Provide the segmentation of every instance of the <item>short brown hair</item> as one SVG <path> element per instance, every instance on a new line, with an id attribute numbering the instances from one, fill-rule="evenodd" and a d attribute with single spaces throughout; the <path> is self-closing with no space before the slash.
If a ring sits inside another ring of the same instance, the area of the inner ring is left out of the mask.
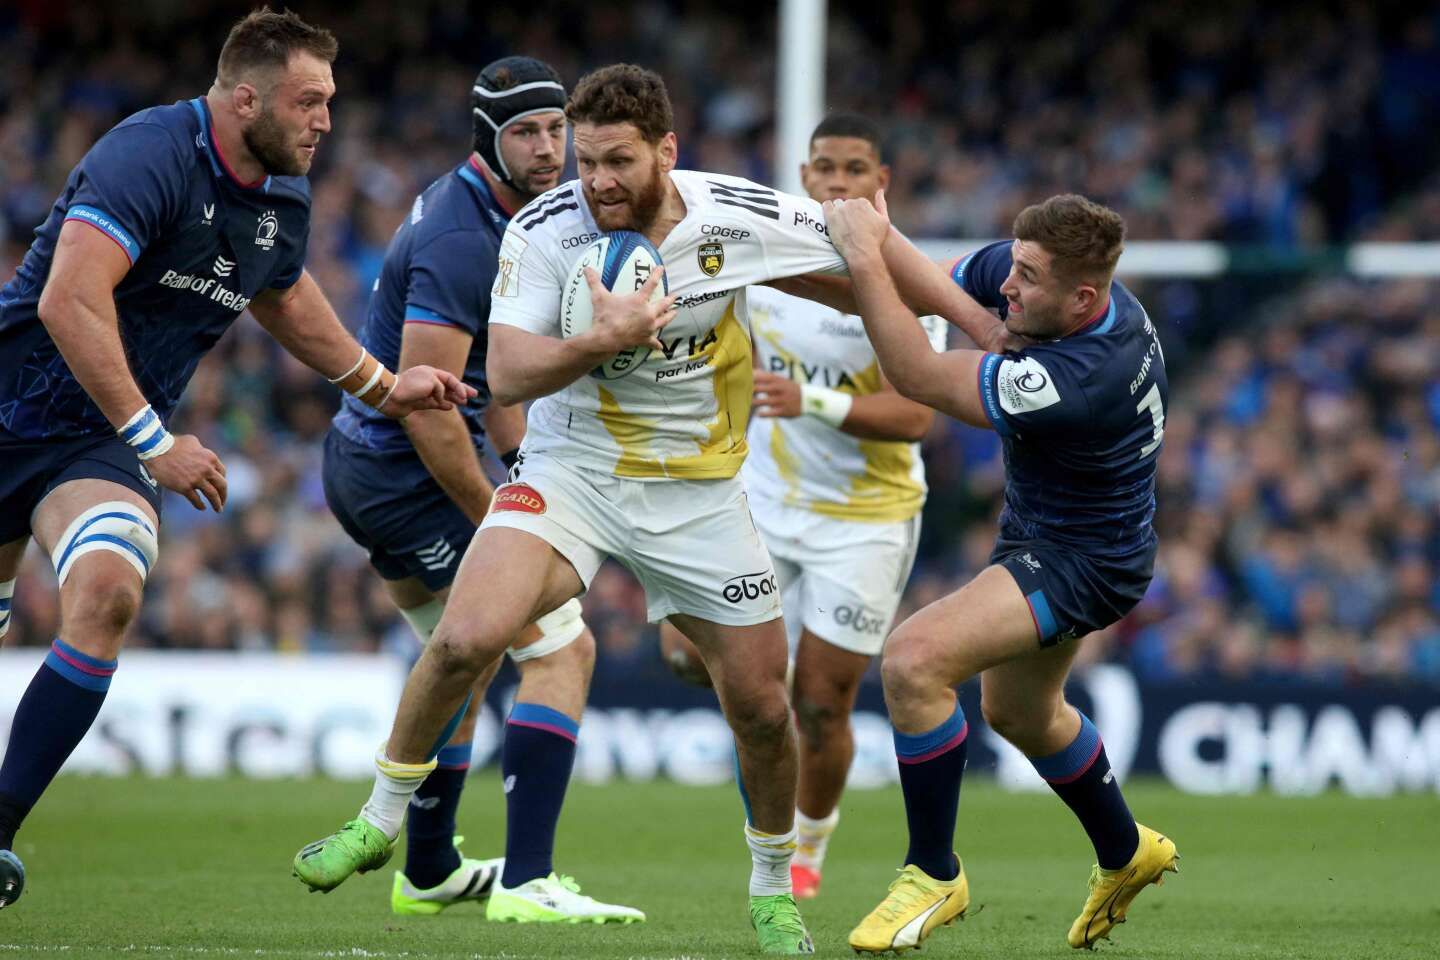
<path id="1" fill-rule="evenodd" d="M 1110 281 L 1123 248 L 1125 225 L 1123 218 L 1113 210 L 1077 194 L 1061 194 L 1023 209 L 1014 220 L 1013 233 L 1016 239 L 1038 244 L 1051 255 L 1054 272 L 1064 280 L 1106 284 Z"/>
<path id="2" fill-rule="evenodd" d="M 571 94 L 565 108 L 565 114 L 571 124 L 589 123 L 598 125 L 632 123 L 649 143 L 656 143 L 674 129 L 673 111 L 664 81 L 656 72 L 634 65 L 621 63 L 600 68 L 584 76 Z"/>
<path id="3" fill-rule="evenodd" d="M 217 71 L 217 82 L 223 87 L 232 87 L 252 76 L 255 71 L 271 68 L 284 69 L 295 52 L 307 52 L 332 64 L 338 53 L 338 42 L 329 30 L 313 26 L 292 12 L 277 13 L 263 7 L 253 11 L 233 26 L 220 53 Z"/>

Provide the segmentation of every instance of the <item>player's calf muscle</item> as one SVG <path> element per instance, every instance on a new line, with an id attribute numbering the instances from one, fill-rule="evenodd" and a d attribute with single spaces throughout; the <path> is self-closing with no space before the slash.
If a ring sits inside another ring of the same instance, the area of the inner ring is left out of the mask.
<path id="1" fill-rule="evenodd" d="M 794 710 L 798 729 L 804 746 L 811 751 L 823 751 L 836 734 L 849 728 L 849 711 L 797 693 L 794 700 Z"/>
<path id="2" fill-rule="evenodd" d="M 559 711 L 576 720 L 580 718 L 587 698 L 590 678 L 594 663 L 594 639 L 587 629 L 577 639 L 560 650 L 537 659 L 525 661 L 519 665 L 521 681 L 517 697 L 518 701 L 546 706 Z"/>
<path id="3" fill-rule="evenodd" d="M 982 691 L 981 710 L 986 724 L 998 734 L 1028 755 L 1041 756 L 1056 752 L 1074 739 L 1078 718 L 1071 707 L 1061 697 L 1049 698 L 1035 697 L 1033 701 L 1018 703 L 1012 698 L 985 697 Z"/>

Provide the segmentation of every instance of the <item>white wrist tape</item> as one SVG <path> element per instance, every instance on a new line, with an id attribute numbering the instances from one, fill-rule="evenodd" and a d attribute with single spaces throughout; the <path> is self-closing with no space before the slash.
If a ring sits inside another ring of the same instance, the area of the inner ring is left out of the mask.
<path id="1" fill-rule="evenodd" d="M 336 378 L 330 378 L 329 382 L 337 385 L 360 370 L 364 363 L 368 355 L 368 351 L 362 345 L 362 350 L 359 358 L 356 362 L 354 366 Z"/>
<path id="2" fill-rule="evenodd" d="M 137 458 L 143 461 L 152 459 L 169 451 L 174 443 L 174 438 L 166 429 L 151 405 L 147 404 L 119 429 L 117 433 L 123 441 L 137 449 Z"/>
<path id="3" fill-rule="evenodd" d="M 339 377 L 332 378 L 330 382 L 362 402 L 378 410 L 390 396 L 398 382 L 396 376 L 363 348 L 355 365 Z"/>
<path id="4" fill-rule="evenodd" d="M 853 402 L 853 396 L 844 392 L 823 387 L 801 384 L 801 413 L 814 417 L 839 430 L 850 410 Z"/>

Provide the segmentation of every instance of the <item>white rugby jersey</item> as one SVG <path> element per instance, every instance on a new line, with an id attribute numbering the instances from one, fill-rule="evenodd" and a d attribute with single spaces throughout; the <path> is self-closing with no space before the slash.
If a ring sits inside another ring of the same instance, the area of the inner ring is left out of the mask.
<path id="1" fill-rule="evenodd" d="M 709 479 L 734 477 L 745 457 L 753 381 L 746 287 L 773 279 L 816 272 L 843 273 L 846 265 L 829 239 L 819 202 L 782 193 L 740 178 L 690 171 L 670 173 L 688 212 L 659 246 L 670 291 L 679 294 L 677 316 L 658 335 L 665 349 L 653 352 L 632 374 L 614 381 L 587 376 L 531 404 L 523 451 L 563 456 L 567 462 L 618 476 L 643 479 Z M 501 246 L 489 323 L 511 324 L 536 334 L 558 337 L 562 287 L 586 247 L 601 235 L 576 180 L 565 184 L 532 201 L 511 220 Z"/>
<path id="2" fill-rule="evenodd" d="M 923 506 L 927 488 L 918 443 L 859 439 L 813 417 L 777 418 L 756 416 L 749 426 L 751 454 L 742 475 L 751 500 L 779 503 L 846 520 L 869 522 L 901 522 L 914 516 Z M 860 318 L 768 288 L 752 288 L 748 295 L 759 367 L 799 382 L 863 397 L 883 388 L 879 363 Z M 932 316 L 919 319 L 934 350 L 946 349 L 947 323 Z"/>

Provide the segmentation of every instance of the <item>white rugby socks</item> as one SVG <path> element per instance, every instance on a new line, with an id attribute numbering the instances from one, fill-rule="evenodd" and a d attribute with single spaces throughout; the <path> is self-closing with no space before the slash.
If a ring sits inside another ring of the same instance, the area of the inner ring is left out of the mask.
<path id="1" fill-rule="evenodd" d="M 756 830 L 747 823 L 745 827 L 745 835 L 752 857 L 752 870 L 749 888 L 750 896 L 771 896 L 791 893 L 790 864 L 797 845 L 795 827 L 781 835 L 772 835 Z"/>
<path id="2" fill-rule="evenodd" d="M 359 817 L 382 831 L 391 839 L 397 838 L 403 825 L 406 810 L 414 793 L 438 763 L 434 759 L 422 764 L 406 764 L 388 760 L 383 745 L 375 757 L 377 772 L 371 796 L 359 813 Z"/>
<path id="3" fill-rule="evenodd" d="M 795 863 L 817 872 L 821 870 L 829 841 L 839 822 L 840 816 L 838 807 L 826 817 L 819 819 L 812 819 L 796 809 L 796 824 L 798 845 L 794 859 Z"/>

